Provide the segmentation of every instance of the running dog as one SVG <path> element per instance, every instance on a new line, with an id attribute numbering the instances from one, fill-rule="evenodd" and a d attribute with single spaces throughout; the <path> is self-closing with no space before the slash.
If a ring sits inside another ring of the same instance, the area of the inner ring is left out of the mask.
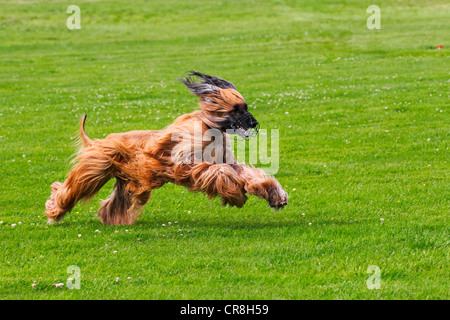
<path id="1" fill-rule="evenodd" d="M 115 186 L 110 197 L 102 202 L 98 214 L 104 224 L 121 225 L 133 224 L 139 215 L 139 209 L 150 199 L 152 190 L 170 182 L 187 187 L 192 192 L 202 191 L 210 198 L 220 196 L 223 205 L 242 207 L 250 194 L 267 200 L 270 206 L 277 210 L 288 204 L 288 195 L 274 177 L 266 175 L 263 170 L 255 167 L 238 164 L 233 155 L 228 131 L 248 139 L 257 133 L 259 123 L 248 110 L 245 100 L 232 83 L 223 79 L 192 71 L 180 79 L 192 92 L 200 98 L 200 110 L 178 117 L 172 124 L 161 130 L 145 130 L 111 134 L 103 139 L 90 139 L 84 130 L 86 115 L 82 118 L 80 129 L 80 149 L 74 160 L 75 164 L 64 183 L 55 182 L 51 185 L 52 193 L 45 205 L 49 223 L 61 220 L 81 200 L 89 200 L 111 179 L 115 178 Z M 208 159 L 203 158 L 204 153 L 208 153 Z"/>

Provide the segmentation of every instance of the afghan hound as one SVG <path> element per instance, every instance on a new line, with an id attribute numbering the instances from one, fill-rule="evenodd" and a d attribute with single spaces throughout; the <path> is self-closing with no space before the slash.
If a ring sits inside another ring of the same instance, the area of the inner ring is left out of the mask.
<path id="1" fill-rule="evenodd" d="M 111 196 L 102 202 L 98 214 L 104 224 L 123 225 L 133 224 L 139 215 L 139 209 L 150 199 L 152 190 L 160 187 L 169 182 L 187 187 L 191 191 L 202 191 L 210 198 L 221 197 L 222 204 L 241 208 L 247 200 L 247 193 L 264 199 L 276 210 L 285 206 L 288 201 L 288 195 L 274 177 L 266 175 L 262 169 L 240 164 L 234 158 L 228 133 L 236 134 L 246 139 L 256 134 L 259 126 L 258 122 L 248 110 L 245 100 L 232 83 L 222 79 L 192 71 L 187 76 L 179 79 L 200 99 L 200 110 L 178 117 L 172 124 L 161 130 L 144 130 L 110 134 L 105 139 L 90 139 L 85 132 L 86 115 L 83 116 L 80 127 L 80 148 L 74 160 L 75 164 L 64 183 L 55 182 L 51 185 L 52 193 L 45 206 L 49 222 L 59 221 L 81 200 L 90 200 L 111 178 L 116 180 Z"/>

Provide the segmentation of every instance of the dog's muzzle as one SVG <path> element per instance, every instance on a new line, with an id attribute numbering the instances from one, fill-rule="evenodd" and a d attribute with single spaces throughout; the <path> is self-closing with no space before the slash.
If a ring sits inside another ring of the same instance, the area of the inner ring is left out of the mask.
<path id="1" fill-rule="evenodd" d="M 248 112 L 246 112 L 238 116 L 234 116 L 230 117 L 230 126 L 234 131 L 234 133 L 240 136 L 245 139 L 249 139 L 257 135 L 259 129 L 259 125 L 258 121 L 254 118 L 252 114 Z"/>

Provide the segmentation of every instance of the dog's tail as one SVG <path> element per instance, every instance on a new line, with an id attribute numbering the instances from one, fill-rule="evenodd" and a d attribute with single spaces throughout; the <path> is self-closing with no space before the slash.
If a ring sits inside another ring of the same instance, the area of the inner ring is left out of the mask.
<path id="1" fill-rule="evenodd" d="M 81 121 L 79 133 L 80 133 L 80 138 L 81 144 L 83 148 L 90 146 L 94 143 L 93 142 L 87 135 L 84 128 L 86 119 L 87 118 L 87 114 L 84 114 Z"/>

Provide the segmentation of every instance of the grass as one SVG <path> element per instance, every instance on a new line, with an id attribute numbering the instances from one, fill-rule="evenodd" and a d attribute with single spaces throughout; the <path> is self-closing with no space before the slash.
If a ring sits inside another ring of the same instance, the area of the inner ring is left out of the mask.
<path id="1" fill-rule="evenodd" d="M 81 8 L 82 30 L 66 29 L 68 1 L 28 1 L 0 1 L 0 221 L 0 299 L 449 299 L 449 115 L 449 8 L 448 1 L 377 1 L 381 9 L 381 30 L 366 29 L 367 8 L 373 1 L 160 1 L 76 1 Z M 243 209 L 228 208 L 170 184 L 156 191 L 135 226 L 104 226 L 94 217 L 99 199 L 107 197 L 113 184 L 109 183 L 90 204 L 77 206 L 61 225 L 47 225 L 43 211 L 52 181 L 63 180 L 69 169 L 68 158 L 76 151 L 73 142 L 81 114 L 89 113 L 86 129 L 90 137 L 100 138 L 109 133 L 140 129 L 159 129 L 171 123 L 177 116 L 195 110 L 197 101 L 175 78 L 193 69 L 234 81 L 264 129 L 280 128 L 280 169 L 276 176 L 290 194 L 289 206 L 274 214 L 262 200 L 251 197 Z M 68 266 L 77 265 L 81 271 L 81 290 L 57 289 L 52 283 L 66 283 Z M 367 289 L 368 266 L 377 264 L 381 271 L 381 290 Z"/>

